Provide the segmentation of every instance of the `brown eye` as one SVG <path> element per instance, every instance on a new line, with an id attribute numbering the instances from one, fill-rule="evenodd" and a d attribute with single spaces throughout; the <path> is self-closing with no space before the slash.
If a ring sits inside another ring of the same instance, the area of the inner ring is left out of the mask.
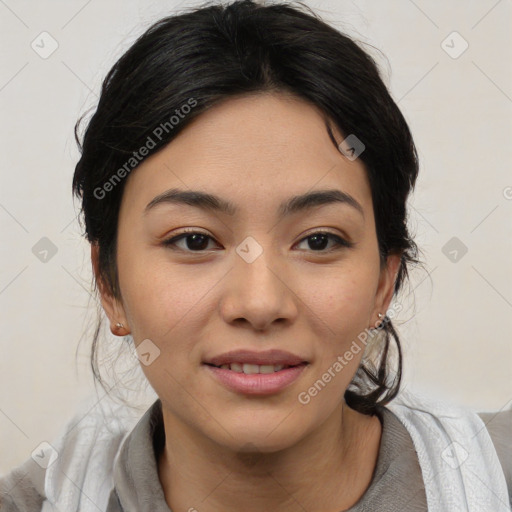
<path id="1" fill-rule="evenodd" d="M 186 231 L 162 242 L 164 246 L 188 252 L 200 252 L 208 249 L 208 244 L 213 238 L 204 233 L 196 231 Z M 319 231 L 311 234 L 302 239 L 300 243 L 308 242 L 308 250 L 315 252 L 329 252 L 343 247 L 350 248 L 354 246 L 354 244 L 332 233 Z M 330 240 L 334 242 L 334 246 L 326 250 Z M 180 247 L 176 245 L 183 240 L 186 243 Z"/>
<path id="2" fill-rule="evenodd" d="M 182 250 L 186 252 L 198 252 L 202 251 L 207 250 L 208 242 L 213 239 L 208 235 L 204 233 L 195 231 L 186 231 L 176 236 L 162 242 L 164 246 L 174 249 L 177 243 L 183 240 L 185 241 L 185 245 L 181 247 L 177 246 L 178 250 Z"/>
<path id="3" fill-rule="evenodd" d="M 309 249 L 315 252 L 330 252 L 330 250 L 335 250 L 341 247 L 345 247 L 348 248 L 353 247 L 354 244 L 349 242 L 342 238 L 332 233 L 318 231 L 320 232 L 313 233 L 304 238 L 300 243 L 303 243 L 304 241 L 308 241 Z M 334 240 L 334 248 L 325 251 L 325 249 L 328 244 L 329 239 Z"/>

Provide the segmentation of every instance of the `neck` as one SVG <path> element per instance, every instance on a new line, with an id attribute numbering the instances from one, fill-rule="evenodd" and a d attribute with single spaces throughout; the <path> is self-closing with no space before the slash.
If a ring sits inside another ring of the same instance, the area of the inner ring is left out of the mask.
<path id="1" fill-rule="evenodd" d="M 165 430 L 173 434 L 166 436 L 166 443 L 158 462 L 159 476 L 169 509 L 179 511 L 216 512 L 220 510 L 228 512 L 272 510 L 276 512 L 295 512 L 299 510 L 334 512 L 351 507 L 359 500 L 369 486 L 376 466 L 381 436 L 381 424 L 377 416 L 363 415 L 351 409 L 343 401 L 320 427 L 290 448 L 271 453 L 251 452 L 234 452 L 190 431 L 172 416 L 164 414 Z"/>

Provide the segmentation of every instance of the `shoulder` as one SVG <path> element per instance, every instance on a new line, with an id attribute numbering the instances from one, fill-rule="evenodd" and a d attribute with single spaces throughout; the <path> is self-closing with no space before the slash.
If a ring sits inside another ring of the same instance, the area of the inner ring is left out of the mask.
<path id="1" fill-rule="evenodd" d="M 443 480 L 436 483 L 436 492 L 447 486 L 447 479 L 451 478 L 450 485 L 456 486 L 459 480 L 456 473 L 460 474 L 471 479 L 474 475 L 479 475 L 475 485 L 468 488 L 468 492 L 474 494 L 477 487 L 479 493 L 493 500 L 499 500 L 499 495 L 508 494 L 512 497 L 512 481 L 510 473 L 512 467 L 510 441 L 512 434 L 510 426 L 510 410 L 497 413 L 478 413 L 450 401 L 436 399 L 420 394 L 402 390 L 392 403 L 387 406 L 397 415 L 412 437 L 423 470 L 429 474 L 443 474 Z M 441 458 L 431 457 L 431 453 L 441 453 Z M 458 470 L 457 472 L 444 471 L 447 467 Z"/>
<path id="2" fill-rule="evenodd" d="M 45 498 L 44 491 L 44 484 L 45 470 L 38 465 L 32 458 L 29 458 L 6 475 L 0 476 L 0 512 L 33 512 L 40 511 Z"/>
<path id="3" fill-rule="evenodd" d="M 77 407 L 75 412 L 54 439 L 40 444 L 40 452 L 36 453 L 6 475 L 0 477 L 0 512 L 32 512 L 39 511 L 46 500 L 53 505 L 65 504 L 66 511 L 78 510 L 81 492 L 90 492 L 92 496 L 98 496 L 98 501 L 103 501 L 110 491 L 113 462 L 122 441 L 136 423 L 141 412 L 113 402 L 109 399 L 100 400 L 96 397 L 89 397 Z"/>
<path id="4" fill-rule="evenodd" d="M 503 470 L 509 488 L 512 496 L 512 408 L 493 412 L 479 412 L 478 415 L 484 423 L 493 443 Z"/>

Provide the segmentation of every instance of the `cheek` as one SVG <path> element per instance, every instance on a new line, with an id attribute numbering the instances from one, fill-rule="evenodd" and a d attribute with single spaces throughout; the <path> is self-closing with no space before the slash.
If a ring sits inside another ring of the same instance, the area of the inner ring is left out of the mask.
<path id="1" fill-rule="evenodd" d="M 318 286 L 310 298 L 309 304 L 311 309 L 310 321 L 315 323 L 319 347 L 315 352 L 317 360 L 316 368 L 308 382 L 313 388 L 312 393 L 316 392 L 316 381 L 329 382 L 322 391 L 323 399 L 315 402 L 319 408 L 321 402 L 334 405 L 352 380 L 359 366 L 366 347 L 364 343 L 367 330 L 371 324 L 371 317 L 378 280 L 378 273 L 372 265 L 359 264 L 347 265 L 333 273 L 330 279 L 322 279 L 322 286 Z"/>
<path id="2" fill-rule="evenodd" d="M 352 380 L 360 364 L 365 348 L 360 336 L 368 328 L 377 284 L 377 275 L 374 269 L 364 266 L 348 268 L 348 264 L 345 269 L 334 272 L 330 279 L 323 279 L 318 287 L 308 295 L 309 317 L 315 328 L 319 344 L 315 351 L 316 361 L 310 376 L 306 380 L 297 398 L 302 405 L 307 405 L 307 411 L 317 417 L 323 417 L 335 408 Z"/>
<path id="3" fill-rule="evenodd" d="M 186 325 L 188 329 L 194 329 L 194 322 L 198 321 L 203 312 L 199 316 L 198 311 L 203 310 L 208 303 L 206 299 L 208 292 L 213 286 L 209 279 L 198 279 L 198 270 L 191 265 L 174 265 L 155 251 L 149 251 L 149 254 L 138 254 L 134 251 L 119 262 L 119 278 L 122 285 L 123 298 L 126 312 L 131 325 L 135 341 L 147 338 L 158 340 L 163 340 L 170 337 L 175 338 L 179 335 L 179 331 Z M 187 340 L 188 336 L 183 338 L 179 338 Z"/>
<path id="4" fill-rule="evenodd" d="M 310 287 L 307 296 L 309 296 L 308 303 L 317 316 L 325 321 L 330 329 L 333 336 L 337 338 L 344 338 L 347 333 L 366 328 L 373 308 L 378 276 L 373 268 L 364 266 L 359 268 L 347 266 L 343 269 L 337 269 L 328 279 L 324 276 L 317 287 Z"/>

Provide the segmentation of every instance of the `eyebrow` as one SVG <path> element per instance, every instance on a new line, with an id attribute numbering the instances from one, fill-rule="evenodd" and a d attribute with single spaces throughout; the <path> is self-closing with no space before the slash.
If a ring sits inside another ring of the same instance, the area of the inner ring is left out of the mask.
<path id="1" fill-rule="evenodd" d="M 145 215 L 156 206 L 160 204 L 181 204 L 193 206 L 204 210 L 220 212 L 232 216 L 239 210 L 234 203 L 215 195 L 198 191 L 191 190 L 187 191 L 173 188 L 168 190 L 157 196 L 146 205 L 143 213 Z M 310 192 L 300 195 L 294 196 L 281 204 L 278 210 L 278 218 L 281 219 L 301 211 L 305 211 L 317 206 L 321 206 L 338 203 L 347 205 L 355 209 L 364 217 L 364 210 L 360 203 L 352 196 L 345 192 L 335 189 L 322 190 Z"/>

